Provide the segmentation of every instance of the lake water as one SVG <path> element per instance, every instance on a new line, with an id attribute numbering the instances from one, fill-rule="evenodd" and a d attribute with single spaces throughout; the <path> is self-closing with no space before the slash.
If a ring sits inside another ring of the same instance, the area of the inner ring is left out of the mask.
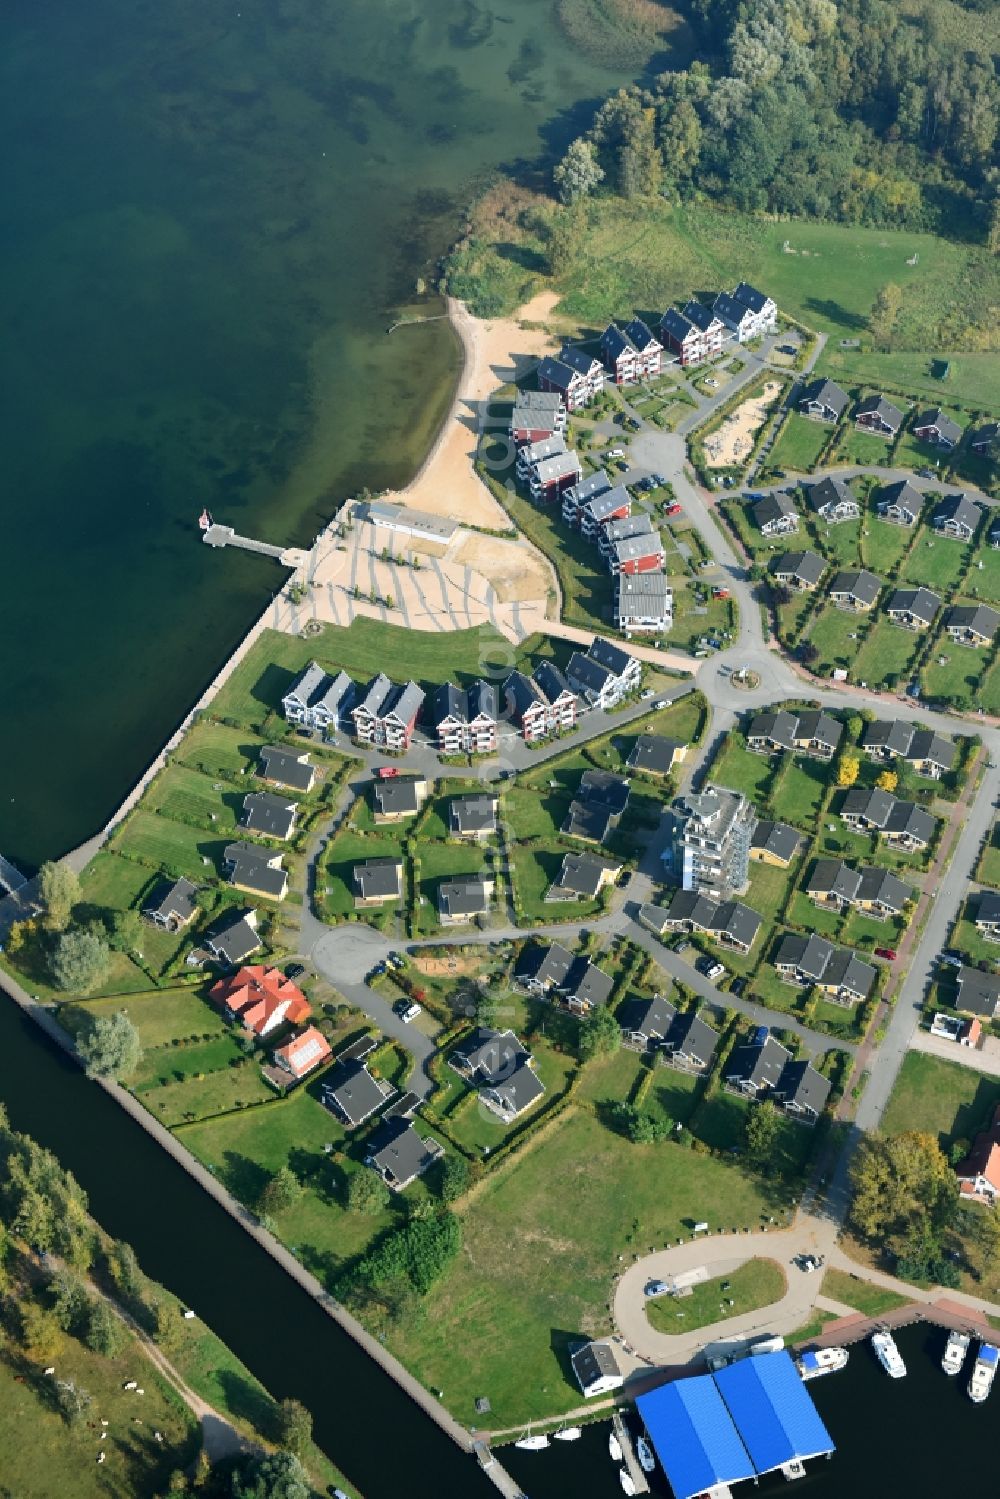
<path id="1" fill-rule="evenodd" d="M 565 140 L 591 101 L 626 79 L 567 49 L 550 0 L 506 0 L 500 9 L 461 0 L 7 0 L 0 18 L 0 89 L 4 150 L 0 245 L 4 580 L 0 598 L 0 666 L 7 730 L 0 748 L 0 851 L 29 864 L 79 843 L 106 819 L 284 576 L 271 561 L 199 547 L 196 520 L 203 506 L 241 531 L 279 542 L 308 542 L 345 494 L 404 482 L 423 456 L 449 402 L 459 355 L 446 322 L 385 334 L 399 310 L 441 311 L 436 299 L 416 292 L 454 236 L 474 183 L 500 164 L 536 158 L 544 143 Z"/>

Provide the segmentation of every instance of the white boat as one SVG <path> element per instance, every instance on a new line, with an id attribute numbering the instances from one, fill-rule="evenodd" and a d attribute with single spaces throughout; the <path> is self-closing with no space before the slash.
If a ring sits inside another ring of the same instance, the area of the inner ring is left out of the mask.
<path id="1" fill-rule="evenodd" d="M 970 1399 L 975 1403 L 983 1403 L 990 1393 L 1000 1355 L 996 1346 L 982 1340 L 979 1346 L 979 1351 L 973 1369 L 968 1388 Z"/>
<path id="2" fill-rule="evenodd" d="M 635 1484 L 631 1476 L 625 1467 L 619 1468 L 619 1478 L 621 1486 L 625 1494 L 630 1496 L 634 1496 L 636 1492 Z"/>
<path id="3" fill-rule="evenodd" d="M 609 1452 L 613 1461 L 617 1463 L 621 1462 L 623 1458 L 623 1452 L 619 1441 L 614 1431 L 609 1431 L 608 1444 Z"/>
<path id="4" fill-rule="evenodd" d="M 873 1350 L 886 1372 L 893 1378 L 903 1378 L 906 1374 L 906 1367 L 892 1336 L 888 1331 L 883 1329 L 876 1332 L 872 1335 L 871 1342 Z"/>
<path id="5" fill-rule="evenodd" d="M 549 1439 L 547 1435 L 541 1433 L 533 1435 L 527 1432 L 521 1438 L 514 1442 L 514 1446 L 523 1450 L 535 1451 L 544 1449 L 549 1446 Z"/>
<path id="6" fill-rule="evenodd" d="M 964 1363 L 970 1342 L 970 1335 L 952 1329 L 948 1337 L 942 1361 L 942 1370 L 949 1376 L 957 1375 L 961 1370 Z"/>
<path id="7" fill-rule="evenodd" d="M 580 1426 L 569 1426 L 571 1427 L 562 1428 L 554 1433 L 554 1439 L 566 1442 L 570 1442 L 578 1440 L 582 1434 Z"/>
<path id="8" fill-rule="evenodd" d="M 848 1351 L 840 1347 L 805 1351 L 795 1362 L 803 1382 L 843 1369 L 848 1361 Z"/>
<path id="9" fill-rule="evenodd" d="M 656 1463 L 653 1451 L 649 1443 L 645 1437 L 640 1436 L 636 1442 L 636 1452 L 641 1466 L 644 1472 L 649 1473 L 654 1472 Z"/>

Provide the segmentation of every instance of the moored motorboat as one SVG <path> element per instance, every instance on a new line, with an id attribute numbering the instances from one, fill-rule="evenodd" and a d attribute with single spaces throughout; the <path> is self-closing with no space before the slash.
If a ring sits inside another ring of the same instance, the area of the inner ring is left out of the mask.
<path id="1" fill-rule="evenodd" d="M 644 1436 L 640 1436 L 636 1442 L 636 1452 L 641 1466 L 644 1472 L 649 1473 L 654 1471 L 656 1463 L 654 1454 L 650 1444 Z"/>
<path id="2" fill-rule="evenodd" d="M 873 1334 L 871 1340 L 872 1348 L 883 1367 L 892 1378 L 903 1378 L 906 1374 L 906 1367 L 890 1332 L 885 1329 L 880 1329 Z"/>
<path id="3" fill-rule="evenodd" d="M 970 1399 L 975 1403 L 984 1403 L 991 1390 L 1000 1354 L 997 1347 L 981 1340 L 968 1388 Z"/>
<path id="4" fill-rule="evenodd" d="M 560 1429 L 553 1434 L 555 1440 L 570 1442 L 578 1440 L 582 1434 L 580 1426 L 571 1426 Z"/>
<path id="5" fill-rule="evenodd" d="M 621 1486 L 625 1494 L 631 1496 L 635 1495 L 636 1491 L 635 1483 L 631 1476 L 625 1467 L 619 1468 L 619 1478 Z"/>
<path id="6" fill-rule="evenodd" d="M 970 1342 L 970 1335 L 953 1329 L 948 1337 L 942 1361 L 942 1368 L 946 1375 L 953 1376 L 959 1373 L 964 1363 Z"/>
<path id="7" fill-rule="evenodd" d="M 514 1446 L 520 1449 L 532 1451 L 546 1449 L 549 1444 L 549 1437 L 543 1433 L 531 1434 L 529 1428 L 522 1437 L 515 1441 Z"/>
<path id="8" fill-rule="evenodd" d="M 848 1350 L 838 1347 L 805 1351 L 795 1362 L 803 1382 L 843 1369 L 848 1361 Z"/>
<path id="9" fill-rule="evenodd" d="M 613 1430 L 609 1432 L 608 1442 L 609 1452 L 611 1457 L 614 1462 L 618 1463 L 622 1461 L 623 1455 L 622 1448 L 615 1432 Z"/>

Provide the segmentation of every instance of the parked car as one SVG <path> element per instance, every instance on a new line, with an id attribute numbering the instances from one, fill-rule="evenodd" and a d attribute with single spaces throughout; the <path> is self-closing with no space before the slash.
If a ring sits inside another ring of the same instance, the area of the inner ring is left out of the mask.
<path id="1" fill-rule="evenodd" d="M 654 690 L 651 688 L 647 688 L 642 690 L 640 697 L 644 702 L 654 697 Z"/>
<path id="2" fill-rule="evenodd" d="M 669 505 L 665 512 L 667 516 L 675 516 L 682 513 L 682 504 L 675 502 Z"/>
<path id="3" fill-rule="evenodd" d="M 711 981 L 717 981 L 725 972 L 724 964 L 707 956 L 702 956 L 697 963 L 695 968 Z"/>
<path id="4" fill-rule="evenodd" d="M 291 980 L 295 980 L 306 972 L 304 965 L 297 963 L 293 963 L 288 965 L 285 971 L 286 977 Z"/>
<path id="5" fill-rule="evenodd" d="M 964 965 L 964 960 L 959 954 L 948 952 L 943 952 L 940 956 L 940 961 L 945 965 L 956 968 L 960 968 Z"/>
<path id="6" fill-rule="evenodd" d="M 730 598 L 730 591 L 727 587 L 716 586 L 712 588 L 712 598 L 722 600 Z"/>
<path id="7" fill-rule="evenodd" d="M 608 458 L 620 458 L 625 456 L 625 451 L 621 446 L 608 449 L 605 455 Z"/>
<path id="8" fill-rule="evenodd" d="M 397 1003 L 395 1007 L 396 1012 L 404 1023 L 408 1023 L 414 1020 L 421 1014 L 422 1010 L 420 1005 L 414 1002 L 409 1002 L 404 1000 Z"/>
<path id="9" fill-rule="evenodd" d="M 665 709 L 669 706 L 667 700 L 662 699 L 654 702 L 653 707 L 654 711 L 661 711 Z"/>
<path id="10" fill-rule="evenodd" d="M 670 1288 L 668 1283 L 658 1279 L 654 1279 L 647 1283 L 644 1289 L 644 1295 L 650 1299 L 656 1298 L 670 1293 Z"/>
<path id="11" fill-rule="evenodd" d="M 405 965 L 405 958 L 399 951 L 390 951 L 387 956 L 387 964 L 397 970 L 402 969 Z"/>
<path id="12" fill-rule="evenodd" d="M 379 780 L 385 780 L 394 778 L 399 775 L 399 769 L 394 766 L 381 766 L 376 768 L 376 774 Z"/>
<path id="13" fill-rule="evenodd" d="M 883 947 L 875 949 L 875 955 L 886 960 L 895 961 L 897 957 L 897 951 L 891 948 Z"/>
<path id="14" fill-rule="evenodd" d="M 730 991 L 734 996 L 741 997 L 746 991 L 748 980 L 744 977 L 736 977 L 730 986 Z"/>
<path id="15" fill-rule="evenodd" d="M 810 1254 L 803 1254 L 798 1256 L 795 1262 L 800 1270 L 806 1273 L 811 1273 L 821 1267 L 823 1263 L 823 1257 Z"/>

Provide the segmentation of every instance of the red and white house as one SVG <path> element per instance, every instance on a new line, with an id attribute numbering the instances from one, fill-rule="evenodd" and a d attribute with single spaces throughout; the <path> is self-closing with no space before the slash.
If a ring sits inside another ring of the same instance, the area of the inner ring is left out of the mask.
<path id="1" fill-rule="evenodd" d="M 525 741 L 530 743 L 562 730 L 572 729 L 576 726 L 579 701 L 561 672 L 549 662 L 543 660 L 530 678 L 519 672 L 512 672 L 504 684 L 505 702 L 513 722 L 519 727 Z"/>
<path id="2" fill-rule="evenodd" d="M 605 370 L 601 360 L 581 347 L 573 345 L 565 345 L 559 354 L 559 361 L 583 379 L 589 392 L 588 399 L 599 394 L 604 390 L 606 382 Z"/>
<path id="3" fill-rule="evenodd" d="M 424 693 L 412 680 L 402 685 L 393 684 L 383 673 L 379 673 L 369 684 L 363 696 L 351 712 L 354 728 L 354 736 L 360 743 L 385 748 L 392 751 L 402 751 L 409 747 L 417 717 L 424 700 Z"/>
<path id="4" fill-rule="evenodd" d="M 598 496 L 611 490 L 613 484 L 604 471 L 598 471 L 586 479 L 564 491 L 562 497 L 562 518 L 567 524 L 578 525 L 580 521 L 580 511 L 585 505 Z"/>
<path id="5" fill-rule="evenodd" d="M 537 501 L 548 504 L 560 502 L 564 491 L 578 483 L 582 477 L 582 468 L 575 450 L 550 457 L 534 465 L 529 480 L 532 497 Z"/>
<path id="6" fill-rule="evenodd" d="M 630 341 L 636 352 L 636 375 L 639 380 L 655 377 L 662 370 L 663 345 L 653 334 L 643 320 L 636 318 L 625 325 L 623 331 Z"/>
<path id="7" fill-rule="evenodd" d="M 725 324 L 712 310 L 696 300 L 690 300 L 682 310 L 682 316 L 700 332 L 702 340 L 702 358 L 711 357 L 721 352 L 724 342 L 729 335 Z"/>
<path id="8" fill-rule="evenodd" d="M 634 383 L 639 378 L 637 370 L 638 352 L 628 335 L 614 323 L 610 323 L 602 336 L 600 346 L 604 364 L 615 384 L 619 386 Z"/>
<path id="9" fill-rule="evenodd" d="M 521 446 L 518 450 L 515 469 L 518 478 L 525 482 L 529 480 L 533 471 L 537 464 L 551 457 L 562 455 L 568 450 L 562 433 L 557 433 Z"/>
<path id="10" fill-rule="evenodd" d="M 266 1036 L 283 1024 L 300 1024 L 311 1016 L 312 1011 L 308 1001 L 298 988 L 279 969 L 262 965 L 243 966 L 233 975 L 219 980 L 211 989 L 210 996 L 224 1011 L 229 1018 L 237 1021 L 260 1037 Z"/>
<path id="11" fill-rule="evenodd" d="M 631 515 L 631 495 L 625 486 L 617 486 L 598 495 L 581 507 L 578 514 L 581 533 L 588 540 L 597 541 L 604 526 L 612 521 L 623 519 Z"/>
<path id="12" fill-rule="evenodd" d="M 557 394 L 568 411 L 573 411 L 587 405 L 595 393 L 589 380 L 561 360 L 548 356 L 542 360 L 536 373 L 538 385 L 541 392 Z"/>
<path id="13" fill-rule="evenodd" d="M 468 753 L 481 754 L 495 752 L 498 732 L 498 695 L 495 685 L 481 678 L 466 690 L 449 683 L 442 684 L 431 700 L 430 717 L 436 733 L 439 751 L 444 754 Z"/>
<path id="14" fill-rule="evenodd" d="M 276 1049 L 273 1055 L 274 1062 L 288 1072 L 296 1079 L 301 1079 L 330 1057 L 332 1053 L 329 1043 L 315 1026 L 309 1026 L 285 1045 Z"/>
<path id="15" fill-rule="evenodd" d="M 509 434 L 517 447 L 542 441 L 565 432 L 567 417 L 566 408 L 557 392 L 527 391 L 519 394 L 511 415 Z"/>
<path id="16" fill-rule="evenodd" d="M 639 535 L 617 542 L 607 558 L 609 570 L 613 576 L 638 574 L 648 572 L 663 571 L 665 566 L 665 551 L 660 536 L 658 532 L 649 535 Z"/>
<path id="17" fill-rule="evenodd" d="M 660 332 L 665 348 L 671 350 L 677 357 L 683 367 L 697 362 L 704 357 L 702 333 L 691 321 L 675 308 L 670 307 L 661 319 Z"/>

